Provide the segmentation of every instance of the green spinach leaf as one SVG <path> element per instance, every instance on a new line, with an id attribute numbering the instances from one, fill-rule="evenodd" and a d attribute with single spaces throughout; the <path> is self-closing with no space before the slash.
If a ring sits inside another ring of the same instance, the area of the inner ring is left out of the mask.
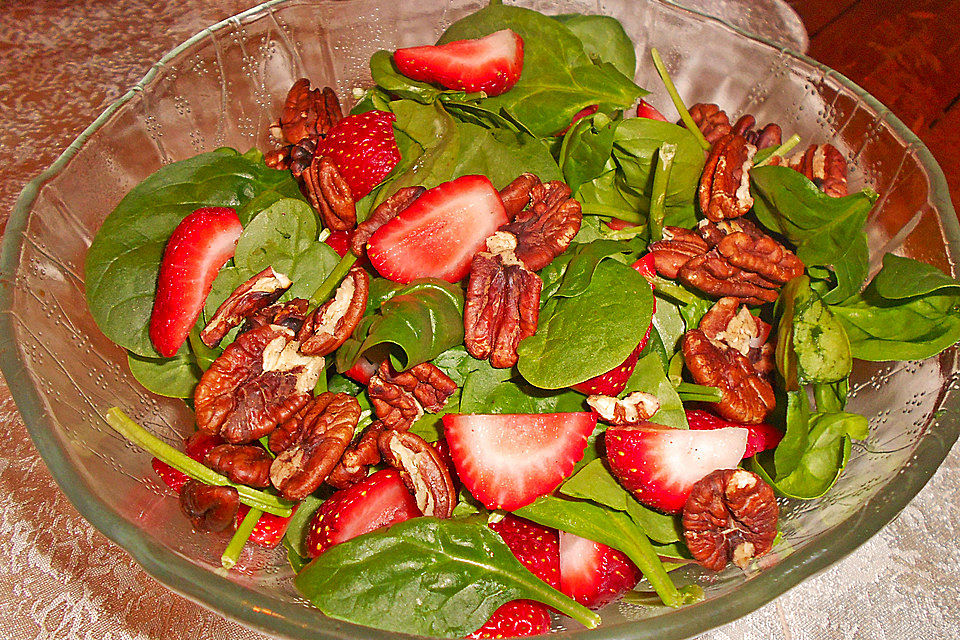
<path id="1" fill-rule="evenodd" d="M 960 282 L 931 265 L 912 259 L 888 253 L 884 255 L 881 268 L 872 282 L 876 294 L 885 300 L 899 300 L 931 294 L 960 294 Z"/>
<path id="2" fill-rule="evenodd" d="M 652 418 L 653 422 L 671 427 L 685 429 L 689 428 L 682 402 L 675 388 L 669 380 L 664 370 L 660 356 L 655 351 L 649 351 L 639 358 L 635 369 L 628 381 L 623 393 L 642 391 L 656 396 L 660 403 L 660 408 Z"/>
<path id="3" fill-rule="evenodd" d="M 617 123 L 603 114 L 597 114 L 591 118 L 583 118 L 575 123 L 564 137 L 558 161 L 565 181 L 575 193 L 585 183 L 592 181 L 604 172 L 612 152 Z"/>
<path id="4" fill-rule="evenodd" d="M 552 17 L 565 25 L 580 39 L 586 53 L 595 64 L 603 62 L 610 63 L 628 78 L 633 78 L 636 71 L 636 54 L 633 42 L 626 33 L 622 25 L 617 19 L 610 16 L 574 14 L 560 14 Z"/>
<path id="5" fill-rule="evenodd" d="M 128 364 L 133 375 L 138 382 L 148 390 L 159 395 L 178 398 L 191 398 L 202 372 L 189 348 L 185 351 L 181 350 L 173 358 L 148 358 L 128 352 Z"/>
<path id="6" fill-rule="evenodd" d="M 802 276 L 792 280 L 783 287 L 778 302 L 781 310 L 777 333 L 776 362 L 781 373 L 788 382 L 796 377 L 798 383 L 829 383 L 847 379 L 852 369 L 852 360 L 850 344 L 842 324 L 836 319 L 811 286 L 808 277 Z M 793 387 L 788 383 L 787 388 Z"/>
<path id="7" fill-rule="evenodd" d="M 460 406 L 460 413 L 501 414 L 523 414 L 579 412 L 585 410 L 585 399 L 583 395 L 569 389 L 559 390 L 545 390 L 532 386 L 521 379 L 515 381 L 512 369 L 496 369 L 483 360 L 467 377 L 463 385 Z"/>

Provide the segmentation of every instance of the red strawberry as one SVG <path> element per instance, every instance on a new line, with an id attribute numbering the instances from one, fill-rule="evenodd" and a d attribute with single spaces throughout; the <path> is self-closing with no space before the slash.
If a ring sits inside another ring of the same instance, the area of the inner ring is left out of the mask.
<path id="1" fill-rule="evenodd" d="M 269 548 L 274 548 L 279 544 L 287 529 L 292 516 L 282 517 L 267 513 L 263 513 L 258 520 L 252 531 L 249 540 L 262 547 Z M 238 510 L 236 521 L 237 527 L 249 511 L 249 506 L 241 504 Z"/>
<path id="2" fill-rule="evenodd" d="M 361 355 L 355 364 L 351 368 L 344 372 L 345 376 L 363 385 L 367 385 L 379 366 Z"/>
<path id="3" fill-rule="evenodd" d="M 611 471 L 623 487 L 630 491 L 641 503 L 668 513 L 680 512 L 695 483 L 714 470 L 734 468 L 738 465 L 746 448 L 748 430 L 739 428 L 726 428 L 704 431 L 671 428 L 650 423 L 639 425 L 613 426 L 608 428 L 605 435 L 607 461 Z"/>
<path id="4" fill-rule="evenodd" d="M 368 241 L 368 259 L 382 276 L 404 284 L 421 277 L 435 277 L 456 283 L 468 274 L 474 254 L 484 248 L 485 239 L 508 221 L 499 193 L 485 176 L 469 175 L 444 183 L 425 192 L 410 206 L 378 229 Z"/>
<path id="5" fill-rule="evenodd" d="M 382 470 L 369 476 L 362 482 L 337 492 L 321 505 L 311 520 L 305 540 L 308 554 L 315 558 L 332 546 L 360 535 L 422 515 L 413 497 L 403 483 L 398 472 L 393 468 Z"/>
<path id="6" fill-rule="evenodd" d="M 213 447 L 223 443 L 222 439 L 217 436 L 196 431 L 184 441 L 184 452 L 193 459 L 202 462 L 207 453 Z M 187 475 L 154 457 L 151 462 L 151 466 L 163 482 L 178 493 L 189 479 Z"/>
<path id="7" fill-rule="evenodd" d="M 634 588 L 642 576 L 635 564 L 623 553 L 613 548 L 567 532 L 560 532 L 560 573 L 561 583 L 560 590 L 566 595 L 589 608 L 599 608 L 616 599 L 625 592 Z"/>
<path id="8" fill-rule="evenodd" d="M 392 125 L 397 116 L 389 112 L 374 110 L 360 114 L 350 115 L 337 122 L 317 145 L 315 156 L 325 156 L 331 159 L 349 186 L 354 200 L 358 200 L 368 194 L 393 168 L 399 161 L 401 156 L 397 146 Z"/>
<path id="9" fill-rule="evenodd" d="M 575 124 L 582 118 L 595 114 L 599 109 L 599 105 L 596 104 L 590 105 L 580 110 L 573 116 L 569 125 L 559 132 L 554 135 L 560 137 L 564 136 L 574 124 Z"/>
<path id="10" fill-rule="evenodd" d="M 691 429 L 698 430 L 710 430 L 728 427 L 737 427 L 747 429 L 749 433 L 744 458 L 748 458 L 763 451 L 775 448 L 783 437 L 783 433 L 778 429 L 765 423 L 755 424 L 747 424 L 730 421 L 703 410 L 686 410 L 686 417 Z"/>
<path id="11" fill-rule="evenodd" d="M 571 472 L 576 462 L 582 458 L 589 436 L 596 426 L 596 415 L 589 412 L 576 413 L 483 415 L 477 414 L 447 414 L 442 417 L 447 442 L 458 474 L 467 489 L 489 509 L 515 510 L 554 490 Z"/>
<path id="12" fill-rule="evenodd" d="M 654 262 L 654 257 L 652 253 L 647 253 L 632 264 L 631 267 L 639 273 L 651 283 L 651 289 L 654 289 L 653 281 L 656 276 L 656 272 Z"/>
<path id="13" fill-rule="evenodd" d="M 219 270 L 233 255 L 242 227 L 234 209 L 218 207 L 199 208 L 183 219 L 174 230 L 165 248 L 161 262 L 157 289 L 149 327 L 149 336 L 155 348 L 163 357 L 172 357 L 184 342 L 197 320 Z"/>
<path id="14" fill-rule="evenodd" d="M 523 65 L 523 39 L 508 28 L 478 39 L 454 41 L 443 45 L 411 47 L 397 50 L 394 57 L 398 70 L 404 75 L 415 80 L 439 84 L 445 88 L 470 92 L 484 91 L 489 96 L 500 95 L 514 86 L 520 77 Z"/>
<path id="15" fill-rule="evenodd" d="M 349 231 L 334 231 L 325 239 L 325 243 L 333 249 L 341 258 L 350 250 L 351 232 Z"/>
<path id="16" fill-rule="evenodd" d="M 637 117 L 662 121 L 666 122 L 667 120 L 658 110 L 644 100 L 640 100 L 637 109 Z"/>
<path id="17" fill-rule="evenodd" d="M 151 461 L 151 466 L 159 478 L 169 487 L 178 493 L 190 478 L 185 474 L 155 457 Z"/>
<path id="18" fill-rule="evenodd" d="M 543 526 L 513 515 L 506 515 L 502 520 L 488 524 L 490 528 L 497 532 L 520 562 L 529 570 L 553 588 L 559 589 L 561 581 L 559 540 L 557 530 Z"/>
<path id="19" fill-rule="evenodd" d="M 606 226 L 611 229 L 616 231 L 625 229 L 637 226 L 637 224 L 633 222 L 629 222 L 618 218 L 611 218 L 609 221 L 605 222 Z"/>
<path id="20" fill-rule="evenodd" d="M 492 638 L 496 639 L 540 635 L 548 633 L 551 627 L 549 612 L 546 605 L 532 600 L 513 600 L 499 607 L 481 628 L 465 636 L 470 639 L 485 638 Z"/>

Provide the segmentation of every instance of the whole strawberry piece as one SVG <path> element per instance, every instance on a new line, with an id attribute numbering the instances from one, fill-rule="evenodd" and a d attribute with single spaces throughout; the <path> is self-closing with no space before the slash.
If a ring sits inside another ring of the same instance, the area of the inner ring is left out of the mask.
<path id="1" fill-rule="evenodd" d="M 775 448 L 783 437 L 783 432 L 767 423 L 751 424 L 746 424 L 730 421 L 703 410 L 686 410 L 686 417 L 691 429 L 698 430 L 710 430 L 728 427 L 735 427 L 747 429 L 749 433 L 744 458 L 749 458 L 763 451 Z"/>
<path id="2" fill-rule="evenodd" d="M 395 52 L 394 59 L 400 73 L 414 80 L 439 84 L 445 88 L 470 92 L 484 91 L 488 96 L 500 95 L 514 86 L 520 77 L 523 65 L 523 40 L 519 35 L 507 28 L 478 39 L 461 40 L 435 46 L 422 46 L 400 49 Z"/>
<path id="3" fill-rule="evenodd" d="M 730 427 L 705 431 L 672 428 L 649 423 L 639 425 L 613 426 L 607 429 L 604 436 L 608 466 L 617 480 L 643 504 L 668 513 L 677 513 L 681 510 L 695 483 L 714 470 L 734 468 L 739 464 L 745 451 L 748 433 L 746 429 Z"/>
<path id="4" fill-rule="evenodd" d="M 634 563 L 623 553 L 606 545 L 566 532 L 560 532 L 560 590 L 566 595 L 589 608 L 599 608 L 616 599 L 625 592 L 633 589 L 639 581 L 642 575 Z"/>
<path id="5" fill-rule="evenodd" d="M 588 412 L 545 414 L 447 414 L 443 416 L 444 432 L 458 474 L 465 487 L 488 509 L 514 510 L 531 503 L 537 498 L 554 490 L 572 471 L 574 466 L 583 456 L 588 437 L 596 426 L 596 415 Z"/>
<path id="6" fill-rule="evenodd" d="M 561 581 L 560 566 L 560 553 L 558 531 L 512 515 L 506 515 L 503 519 L 489 524 L 490 528 L 497 532 L 520 562 L 529 570 L 553 588 L 559 589 Z"/>
<path id="7" fill-rule="evenodd" d="M 150 339 L 157 351 L 164 357 L 174 356 L 195 324 L 220 268 L 233 256 L 242 227 L 234 209 L 218 207 L 199 208 L 184 218 L 173 231 L 162 256 L 156 293 L 149 328 Z"/>
<path id="8" fill-rule="evenodd" d="M 184 452 L 193 459 L 201 463 L 208 452 L 215 446 L 223 444 L 223 440 L 217 436 L 196 431 L 184 441 Z M 172 489 L 179 493 L 183 486 L 190 478 L 185 474 L 157 458 L 152 458 L 151 466 L 163 482 Z"/>
<path id="9" fill-rule="evenodd" d="M 337 492 L 321 505 L 312 518 L 305 539 L 305 544 L 308 554 L 315 558 L 332 546 L 377 529 L 399 523 L 422 514 L 418 508 L 414 496 L 409 493 L 396 469 L 384 469 L 369 476 L 362 482 Z"/>
<path id="10" fill-rule="evenodd" d="M 331 159 L 349 186 L 354 200 L 358 200 L 368 194 L 393 168 L 399 161 L 401 156 L 397 146 L 392 125 L 397 116 L 389 112 L 373 110 L 368 112 L 348 116 L 337 122 L 317 144 L 315 157 L 325 156 Z"/>
<path id="11" fill-rule="evenodd" d="M 551 627 L 549 612 L 547 606 L 535 601 L 522 599 L 510 601 L 499 607 L 491 616 L 486 623 L 477 630 L 465 637 L 470 639 L 485 638 L 497 639 L 539 635 L 548 633 Z"/>
<path id="12" fill-rule="evenodd" d="M 374 232 L 367 244 L 367 255 L 370 262 L 382 276 L 396 282 L 408 283 L 417 278 L 434 277 L 453 282 L 463 279 L 469 272 L 473 256 L 484 248 L 486 238 L 508 221 L 500 196 L 488 178 L 481 175 L 467 175 L 427 190 L 409 206 Z"/>
<path id="13" fill-rule="evenodd" d="M 249 540 L 262 547 L 269 548 L 274 548 L 279 544 L 287 529 L 292 516 L 282 517 L 267 513 L 263 513 L 258 520 L 251 533 Z M 236 517 L 236 526 L 240 524 L 249 511 L 249 506 L 241 504 Z M 296 505 L 293 510 L 296 511 Z"/>

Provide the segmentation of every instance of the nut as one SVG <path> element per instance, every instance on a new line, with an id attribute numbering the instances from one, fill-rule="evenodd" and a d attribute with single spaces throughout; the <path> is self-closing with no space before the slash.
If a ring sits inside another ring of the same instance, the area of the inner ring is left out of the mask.
<path id="1" fill-rule="evenodd" d="M 398 373 L 392 368 L 389 359 L 383 362 L 368 384 L 368 393 L 375 413 L 389 430 L 406 430 L 427 411 L 433 413 L 440 412 L 448 399 L 456 390 L 458 386 L 437 367 L 430 363 L 421 363 L 403 372 Z"/>
<path id="2" fill-rule="evenodd" d="M 324 361 L 323 357 L 305 356 L 299 353 L 299 345 L 290 329 L 276 325 L 265 325 L 240 334 L 224 351 L 203 374 L 194 395 L 196 419 L 199 430 L 212 435 L 220 435 L 227 443 L 240 444 L 248 442 L 268 434 L 281 422 L 300 409 L 307 401 L 323 369 Z"/>
<path id="3" fill-rule="evenodd" d="M 353 397 L 343 393 L 324 392 L 314 398 L 293 417 L 297 424 L 295 429 L 284 427 L 285 432 L 295 432 L 289 439 L 289 445 L 276 457 L 270 468 L 270 481 L 284 497 L 291 500 L 301 500 L 318 488 L 337 464 L 346 448 L 351 442 L 361 411 L 358 401 Z"/>
<path id="4" fill-rule="evenodd" d="M 833 146 L 828 144 L 810 145 L 805 152 L 796 155 L 788 162 L 791 168 L 801 173 L 811 180 L 826 194 L 832 197 L 842 197 L 848 194 L 846 162 L 840 152 Z"/>
<path id="5" fill-rule="evenodd" d="M 720 110 L 718 105 L 710 103 L 699 103 L 692 105 L 689 111 L 692 118 L 708 142 L 712 144 L 716 143 L 719 139 L 731 132 L 732 128 L 727 114 L 722 110 Z M 683 125 L 682 120 L 679 124 Z"/>
<path id="6" fill-rule="evenodd" d="M 210 468 L 226 476 L 233 482 L 253 487 L 263 488 L 270 486 L 269 471 L 273 459 L 268 452 L 259 446 L 222 444 L 214 447 L 205 455 L 203 463 Z"/>
<path id="7" fill-rule="evenodd" d="M 332 231 L 346 231 L 352 229 L 357 223 L 355 203 L 350 187 L 332 160 L 325 156 L 315 156 L 307 170 L 302 172 L 301 177 L 306 194 L 312 207 L 321 214 L 325 226 Z"/>
<path id="8" fill-rule="evenodd" d="M 748 471 L 738 468 L 713 471 L 696 483 L 684 506 L 682 520 L 685 541 L 690 552 L 701 565 L 713 571 L 720 571 L 731 561 L 744 570 L 751 560 L 769 553 L 777 534 L 778 506 L 772 488 L 758 476 Z"/>
<path id="9" fill-rule="evenodd" d="M 497 368 L 510 368 L 518 361 L 517 347 L 521 340 L 535 334 L 539 315 L 540 295 L 543 283 L 539 276 L 517 261 L 512 251 L 497 253 L 480 252 L 474 256 L 466 294 L 464 313 L 465 346 L 470 355 L 481 360 L 489 358 L 491 365 Z"/>
<path id="10" fill-rule="evenodd" d="M 753 207 L 753 199 L 750 194 L 749 171 L 752 167 L 756 147 L 748 143 L 742 135 L 731 133 L 717 140 L 711 150 L 702 174 L 698 190 L 700 209 L 709 220 L 716 222 L 745 215 Z"/>
<path id="11" fill-rule="evenodd" d="M 314 139 L 324 134 L 343 117 L 339 101 L 334 91 L 329 87 L 318 89 L 311 89 L 309 80 L 301 77 L 289 90 L 278 122 L 271 126 L 271 135 L 294 145 L 305 139 Z"/>
<path id="12" fill-rule="evenodd" d="M 190 520 L 194 528 L 199 531 L 209 531 L 218 532 L 223 531 L 233 526 L 239 507 L 239 494 L 234 487 L 226 486 L 208 485 L 195 480 L 188 480 L 182 488 L 179 497 L 179 503 L 182 511 Z"/>
<path id="13" fill-rule="evenodd" d="M 200 334 L 201 341 L 210 348 L 216 347 L 227 333 L 234 327 L 239 325 L 244 319 L 271 305 L 293 284 L 286 275 L 275 271 L 272 267 L 267 267 L 234 290 L 218 308 Z"/>
<path id="14" fill-rule="evenodd" d="M 530 194 L 533 187 L 541 183 L 540 179 L 532 173 L 523 173 L 515 179 L 512 182 L 499 192 L 508 219 L 512 220 L 524 209 L 530 204 Z"/>
<path id="15" fill-rule="evenodd" d="M 424 516 L 432 516 L 443 519 L 451 517 L 456 503 L 456 492 L 449 470 L 435 449 L 418 435 L 405 431 L 384 430 L 380 435 L 378 441 L 380 453 L 385 461 L 398 470 L 404 483 L 416 499 L 418 507 Z"/>
<path id="16" fill-rule="evenodd" d="M 289 145 L 267 152 L 264 158 L 264 162 L 268 167 L 279 170 L 289 170 L 295 179 L 300 181 L 303 173 L 311 165 L 315 152 L 318 138 L 305 138 L 298 143 Z"/>
<path id="17" fill-rule="evenodd" d="M 777 285 L 755 274 L 747 272 L 730 264 L 715 248 L 707 253 L 689 260 L 678 272 L 679 280 L 710 295 L 718 297 L 730 296 L 735 297 L 745 304 L 758 305 L 775 301 L 777 297 Z"/>
<path id="18" fill-rule="evenodd" d="M 761 374 L 769 374 L 773 369 L 773 346 L 766 342 L 772 327 L 749 312 L 746 306 L 741 306 L 737 298 L 723 297 L 701 319 L 699 328 L 709 340 L 718 346 L 735 350 L 748 359 L 755 370 Z"/>
<path id="19" fill-rule="evenodd" d="M 796 255 L 765 234 L 755 238 L 744 232 L 736 232 L 725 236 L 717 246 L 717 251 L 733 266 L 758 275 L 766 280 L 779 286 L 804 273 L 804 265 Z"/>
<path id="20" fill-rule="evenodd" d="M 249 316 L 241 329 L 241 334 L 258 327 L 274 325 L 283 327 L 297 333 L 302 326 L 309 304 L 307 300 L 300 298 L 295 298 L 286 302 L 272 305 L 256 312 Z"/>
<path id="21" fill-rule="evenodd" d="M 409 206 L 427 190 L 421 186 L 402 188 L 385 200 L 373 210 L 367 219 L 358 225 L 350 241 L 351 252 L 358 257 L 365 256 L 367 243 L 374 232 Z"/>
<path id="22" fill-rule="evenodd" d="M 339 462 L 327 478 L 326 483 L 339 489 L 343 489 L 360 482 L 368 475 L 368 467 L 380 463 L 381 457 L 378 442 L 378 438 L 385 428 L 384 423 L 378 420 L 367 426 L 359 438 L 350 444 L 344 452 Z"/>
<path id="23" fill-rule="evenodd" d="M 530 271 L 538 271 L 550 263 L 557 256 L 567 249 L 580 228 L 582 219 L 581 204 L 571 197 L 571 190 L 564 182 L 554 180 L 544 184 L 529 174 L 524 174 L 517 180 L 524 180 L 523 185 L 530 184 L 527 207 L 521 210 L 499 230 L 514 234 L 517 244 L 515 251 L 516 258 Z M 522 201 L 522 196 L 508 194 L 512 209 L 517 201 Z M 516 179 L 507 189 L 516 183 Z M 532 183 L 532 177 L 537 183 Z"/>
<path id="24" fill-rule="evenodd" d="M 346 276 L 337 288 L 332 298 L 308 314 L 298 334 L 301 353 L 308 355 L 324 356 L 339 348 L 353 333 L 360 321 L 366 308 L 368 295 L 369 277 L 365 270 L 355 265 L 348 272 Z"/>
<path id="25" fill-rule="evenodd" d="M 761 149 L 773 146 L 780 146 L 782 139 L 782 131 L 778 124 L 769 123 L 759 130 L 754 129 L 757 120 L 750 114 L 745 114 L 732 126 L 732 132 L 743 136 L 748 142 Z"/>
<path id="26" fill-rule="evenodd" d="M 733 349 L 715 344 L 698 328 L 685 333 L 682 339 L 682 349 L 685 363 L 697 383 L 718 388 L 721 392 L 721 401 L 715 405 L 717 412 L 726 419 L 747 424 L 759 424 L 775 406 L 775 397 L 771 384 L 756 371 L 748 359 Z"/>
<path id="27" fill-rule="evenodd" d="M 663 229 L 663 239 L 649 244 L 649 251 L 653 256 L 654 266 L 658 274 L 667 278 L 676 279 L 680 268 L 692 258 L 705 254 L 709 249 L 707 243 L 693 231 L 680 227 L 668 226 Z"/>
<path id="28" fill-rule="evenodd" d="M 648 420 L 660 409 L 660 403 L 656 396 L 645 392 L 631 392 L 622 399 L 604 395 L 590 395 L 585 402 L 605 421 L 610 424 L 619 426 L 631 424 L 637 424 Z"/>

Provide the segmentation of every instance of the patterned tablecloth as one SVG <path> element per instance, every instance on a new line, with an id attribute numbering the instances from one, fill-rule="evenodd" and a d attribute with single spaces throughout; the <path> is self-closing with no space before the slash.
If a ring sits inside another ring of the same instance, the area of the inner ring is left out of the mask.
<path id="1" fill-rule="evenodd" d="M 7 640 L 34 638 L 153 639 L 267 638 L 168 591 L 142 571 L 125 552 L 87 524 L 58 489 L 33 446 L 6 386 L 0 381 L 0 421 L 7 438 L 0 459 L 0 629 Z M 145 73 L 151 63 L 179 42 L 205 26 L 255 4 L 244 0 L 111 0 L 0 0 L 0 229 L 23 184 L 51 163 L 96 115 Z M 782 640 L 855 638 L 859 640 L 957 638 L 960 630 L 960 451 L 956 447 L 928 485 L 895 521 L 848 558 L 751 615 L 702 636 L 703 640 Z"/>

